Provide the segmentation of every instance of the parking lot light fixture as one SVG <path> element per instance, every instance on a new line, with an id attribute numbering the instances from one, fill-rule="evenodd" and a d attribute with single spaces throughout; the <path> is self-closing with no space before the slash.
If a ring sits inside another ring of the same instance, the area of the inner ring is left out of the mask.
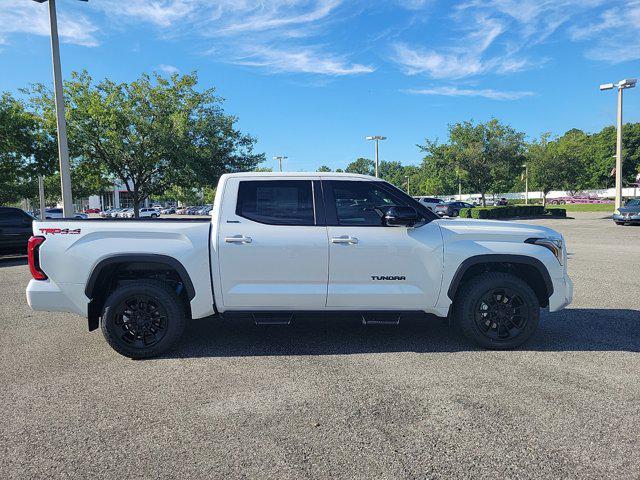
<path id="1" fill-rule="evenodd" d="M 388 139 L 387 138 L 387 137 L 379 135 L 374 135 L 376 136 L 368 136 L 367 135 L 366 140 L 373 141 L 375 141 L 375 177 L 378 178 L 379 176 L 379 141 Z"/>
<path id="2" fill-rule="evenodd" d="M 68 146 L 65 113 L 59 46 L 56 9 L 55 0 L 49 0 L 49 10 L 51 38 L 54 84 L 54 96 L 56 111 L 57 133 L 62 200 L 63 204 L 63 216 L 69 218 L 73 217 L 74 211 L 72 193 Z M 43 3 L 48 0 L 34 0 L 38 3 Z"/>
<path id="3" fill-rule="evenodd" d="M 273 158 L 278 161 L 279 165 L 279 172 L 282 172 L 283 170 L 283 163 L 281 163 L 289 157 L 286 156 L 274 156 Z"/>
<path id="4" fill-rule="evenodd" d="M 616 152 L 615 187 L 615 209 L 621 208 L 622 202 L 622 165 L 623 161 L 622 144 L 623 107 L 623 90 L 636 87 L 637 79 L 633 78 L 631 79 L 624 79 L 615 84 L 611 83 L 603 84 L 599 86 L 601 91 L 613 89 L 615 86 L 618 90 L 617 130 Z"/>

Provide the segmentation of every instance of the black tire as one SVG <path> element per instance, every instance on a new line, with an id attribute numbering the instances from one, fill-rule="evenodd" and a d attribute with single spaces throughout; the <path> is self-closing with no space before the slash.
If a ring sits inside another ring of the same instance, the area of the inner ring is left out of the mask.
<path id="1" fill-rule="evenodd" d="M 185 309 L 183 303 L 169 284 L 155 280 L 137 280 L 123 285 L 115 290 L 106 300 L 101 317 L 101 326 L 104 337 L 111 347 L 121 355 L 134 359 L 143 359 L 157 356 L 171 348 L 183 333 L 185 324 Z"/>
<path id="2" fill-rule="evenodd" d="M 539 322 L 540 306 L 536 294 L 523 280 L 509 273 L 490 272 L 474 278 L 463 285 L 457 294 L 454 304 L 454 323 L 465 337 L 484 348 L 498 350 L 504 350 L 516 348 L 528 340 L 536 330 Z"/>
<path id="3" fill-rule="evenodd" d="M 625 222 L 623 222 L 615 221 L 616 225 L 624 226 L 625 224 Z"/>
<path id="4" fill-rule="evenodd" d="M 459 212 L 458 210 L 454 210 L 452 214 L 452 217 L 456 217 L 459 216 Z"/>

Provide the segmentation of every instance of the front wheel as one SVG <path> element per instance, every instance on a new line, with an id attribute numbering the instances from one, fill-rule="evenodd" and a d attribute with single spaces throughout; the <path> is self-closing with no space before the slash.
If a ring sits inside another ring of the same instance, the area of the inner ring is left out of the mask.
<path id="1" fill-rule="evenodd" d="M 458 210 L 454 210 L 452 214 L 452 217 L 456 217 L 459 216 L 459 212 Z"/>
<path id="2" fill-rule="evenodd" d="M 527 341 L 537 329 L 540 309 L 538 299 L 529 285 L 514 275 L 506 273 L 490 272 L 474 278 L 464 285 L 457 294 L 454 306 L 454 322 L 465 337 L 482 347 L 490 349 L 503 350 L 515 348 Z"/>
<path id="3" fill-rule="evenodd" d="M 136 359 L 150 358 L 159 355 L 172 347 L 182 334 L 185 322 L 185 308 L 175 291 L 166 283 L 155 280 L 138 280 L 124 285 L 116 289 L 106 300 L 101 319 L 102 332 L 109 345 L 121 355 Z"/>

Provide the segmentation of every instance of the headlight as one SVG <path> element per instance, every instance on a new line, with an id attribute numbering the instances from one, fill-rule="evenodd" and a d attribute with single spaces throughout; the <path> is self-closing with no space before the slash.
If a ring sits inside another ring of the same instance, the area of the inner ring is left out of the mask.
<path id="1" fill-rule="evenodd" d="M 563 251 L 564 247 L 564 243 L 562 238 L 532 238 L 526 240 L 525 243 L 533 244 L 545 247 L 552 252 L 557 259 L 561 265 L 563 265 L 564 253 Z"/>

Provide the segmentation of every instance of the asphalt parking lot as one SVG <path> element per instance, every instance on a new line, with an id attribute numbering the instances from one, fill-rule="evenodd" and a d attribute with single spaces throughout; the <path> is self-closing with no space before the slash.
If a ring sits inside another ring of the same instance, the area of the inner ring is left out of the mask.
<path id="1" fill-rule="evenodd" d="M 24 260 L 0 259 L 0 478 L 314 478 L 640 478 L 640 227 L 619 227 L 599 213 L 575 214 L 573 219 L 531 220 L 555 228 L 566 236 L 570 255 L 569 269 L 575 284 L 575 302 L 563 312 L 544 315 L 537 336 L 523 348 L 508 352 L 479 351 L 451 332 L 443 321 L 413 318 L 395 327 L 362 327 L 355 319 L 307 318 L 290 327 L 254 327 L 249 321 L 193 320 L 178 348 L 165 358 L 136 362 L 119 356 L 109 348 L 99 331 L 87 333 L 85 320 L 73 315 L 31 312 L 23 294 L 30 275 Z"/>

